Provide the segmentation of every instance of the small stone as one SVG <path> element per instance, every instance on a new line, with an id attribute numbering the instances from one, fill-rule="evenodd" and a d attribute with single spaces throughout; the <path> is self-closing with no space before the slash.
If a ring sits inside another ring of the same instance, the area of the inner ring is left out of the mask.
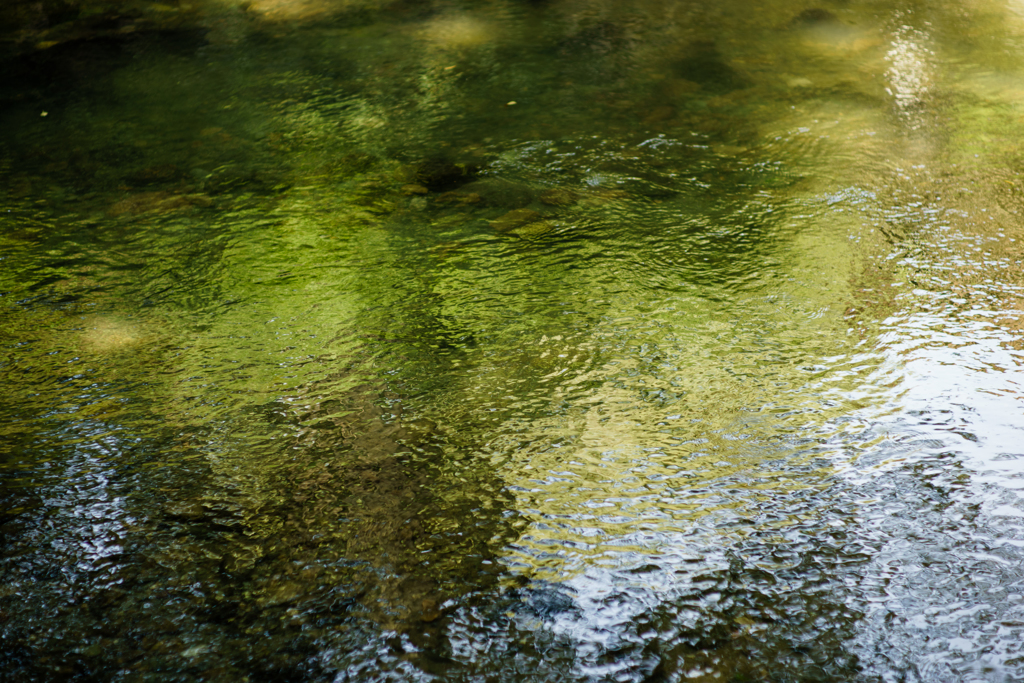
<path id="1" fill-rule="evenodd" d="M 414 164 L 404 164 L 395 169 L 393 176 L 395 180 L 404 184 L 413 182 L 417 179 L 418 167 Z"/>
<path id="2" fill-rule="evenodd" d="M 676 114 L 676 110 L 674 107 L 667 105 L 663 105 L 654 108 L 644 120 L 645 124 L 659 123 L 673 118 Z"/>
<path id="3" fill-rule="evenodd" d="M 520 226 L 511 232 L 522 239 L 535 239 L 540 237 L 549 232 L 554 228 L 554 224 L 550 221 L 536 221 Z"/>
<path id="4" fill-rule="evenodd" d="M 172 182 L 183 178 L 185 174 L 183 171 L 173 164 L 159 164 L 137 170 L 127 175 L 125 179 L 129 183 L 133 185 L 143 185 Z"/>
<path id="5" fill-rule="evenodd" d="M 190 205 L 190 203 L 185 197 L 166 192 L 143 192 L 130 195 L 108 207 L 106 214 L 110 217 L 118 217 L 124 215 L 135 215 L 152 212 L 159 213 L 166 213 Z"/>
<path id="6" fill-rule="evenodd" d="M 662 87 L 662 91 L 667 98 L 675 99 L 689 95 L 701 90 L 700 84 L 690 80 L 679 78 L 671 78 L 666 79 Z"/>
<path id="7" fill-rule="evenodd" d="M 414 197 L 410 200 L 409 207 L 410 209 L 416 211 L 423 211 L 428 207 L 428 203 L 426 198 L 422 197 Z"/>
<path id="8" fill-rule="evenodd" d="M 196 502 L 178 502 L 169 504 L 165 508 L 165 513 L 171 517 L 191 521 L 197 521 L 204 518 L 205 512 L 200 503 Z"/>
<path id="9" fill-rule="evenodd" d="M 587 195 L 583 200 L 584 204 L 598 207 L 605 206 L 617 201 L 626 200 L 630 198 L 629 193 L 624 190 L 609 188 L 607 189 L 599 189 Z"/>
<path id="10" fill-rule="evenodd" d="M 442 614 L 436 601 L 429 599 L 424 599 L 422 603 L 421 620 L 428 623 L 436 620 L 442 616 Z"/>
<path id="11" fill-rule="evenodd" d="M 364 173 L 368 171 L 373 167 L 375 160 L 372 155 L 362 152 L 354 152 L 342 156 L 339 160 L 339 165 L 344 171 L 355 174 L 358 173 Z"/>
<path id="12" fill-rule="evenodd" d="M 184 650 L 181 655 L 186 658 L 194 658 L 206 653 L 210 648 L 206 645 L 195 645 Z"/>
<path id="13" fill-rule="evenodd" d="M 456 163 L 443 159 L 433 159 L 420 164 L 417 170 L 416 182 L 432 191 L 443 192 L 459 188 L 475 180 L 478 169 L 474 163 Z"/>
<path id="14" fill-rule="evenodd" d="M 714 153 L 723 156 L 737 156 L 747 152 L 748 148 L 740 146 L 724 144 L 719 144 L 711 146 Z"/>
<path id="15" fill-rule="evenodd" d="M 416 184 L 407 184 L 402 186 L 401 190 L 403 194 L 408 195 L 418 194 L 419 195 L 426 194 L 429 192 L 428 188 L 422 185 Z"/>
<path id="16" fill-rule="evenodd" d="M 480 202 L 482 198 L 478 193 L 472 192 L 453 191 L 446 192 L 439 196 L 436 201 L 443 204 L 451 204 L 464 205 L 476 204 Z"/>
<path id="17" fill-rule="evenodd" d="M 464 185 L 458 189 L 457 193 L 466 196 L 478 196 L 482 205 L 514 209 L 524 208 L 533 201 L 535 194 L 532 188 L 523 184 L 499 178 L 486 178 Z"/>
<path id="18" fill-rule="evenodd" d="M 560 188 L 553 188 L 540 193 L 539 198 L 540 202 L 546 205 L 553 206 L 567 206 L 576 202 L 579 198 L 579 194 L 571 190 Z"/>
<path id="19" fill-rule="evenodd" d="M 812 25 L 833 22 L 837 21 L 837 17 L 830 11 L 822 8 L 810 8 L 804 10 L 793 19 L 794 24 Z"/>
<path id="20" fill-rule="evenodd" d="M 491 227 L 499 232 L 510 232 L 524 225 L 538 221 L 542 218 L 541 214 L 531 209 L 515 209 L 495 220 L 490 222 Z"/>
<path id="21" fill-rule="evenodd" d="M 270 607 L 285 604 L 293 601 L 299 598 L 306 593 L 306 589 L 302 584 L 292 581 L 282 581 L 269 586 L 264 596 L 258 601 L 261 607 Z"/>

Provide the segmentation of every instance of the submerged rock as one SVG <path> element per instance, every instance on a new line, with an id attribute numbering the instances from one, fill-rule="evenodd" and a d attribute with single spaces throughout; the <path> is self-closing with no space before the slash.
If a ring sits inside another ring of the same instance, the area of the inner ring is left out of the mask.
<path id="1" fill-rule="evenodd" d="M 158 164 L 136 170 L 125 176 L 125 181 L 131 185 L 148 185 L 172 183 L 184 180 L 190 175 L 174 164 Z"/>
<path id="2" fill-rule="evenodd" d="M 181 520 L 193 522 L 203 520 L 206 514 L 201 504 L 197 501 L 176 501 L 165 506 L 164 511 L 168 517 Z"/>
<path id="3" fill-rule="evenodd" d="M 675 107 L 668 105 L 660 105 L 651 110 L 649 114 L 642 120 L 644 124 L 649 125 L 663 122 L 671 119 L 676 116 L 677 112 Z"/>
<path id="4" fill-rule="evenodd" d="M 83 350 L 90 353 L 104 354 L 125 351 L 138 351 L 140 346 L 155 339 L 153 331 L 145 326 L 127 319 L 99 315 L 86 318 L 86 327 L 82 330 L 80 338 Z"/>
<path id="5" fill-rule="evenodd" d="M 538 580 L 525 587 L 514 589 L 507 594 L 514 601 L 509 612 L 519 618 L 530 622 L 537 621 L 550 621 L 563 616 L 578 616 L 581 612 L 574 596 L 574 591 L 559 585 Z"/>
<path id="6" fill-rule="evenodd" d="M 368 210 L 373 213 L 384 214 L 394 211 L 397 207 L 394 194 L 389 191 L 389 183 L 378 178 L 360 182 L 352 192 L 349 198 L 352 204 Z M 415 198 L 424 199 L 418 196 L 413 193 Z"/>
<path id="7" fill-rule="evenodd" d="M 196 3 L 138 3 L 114 2 L 98 0 L 4 0 L 0 5 L 0 58 L 36 53 L 45 53 L 55 48 L 69 47 L 73 53 L 82 46 L 92 43 L 124 43 L 147 33 L 154 37 L 180 39 L 185 37 L 191 48 L 198 48 L 205 40 L 206 29 L 203 24 L 201 11 Z"/>
<path id="8" fill-rule="evenodd" d="M 282 180 L 274 172 L 246 165 L 229 165 L 214 170 L 204 181 L 203 189 L 210 194 L 217 194 L 235 192 L 242 190 L 260 192 L 268 192 L 279 188 Z"/>
<path id="9" fill-rule="evenodd" d="M 469 198 L 476 196 L 483 205 L 488 206 L 513 209 L 522 209 L 531 203 L 535 196 L 534 190 L 526 185 L 499 178 L 487 178 L 464 185 L 456 191 L 458 195 Z M 467 201 L 464 203 L 476 203 Z"/>
<path id="10" fill-rule="evenodd" d="M 367 172 L 373 169 L 377 163 L 377 159 L 373 156 L 364 152 L 352 152 L 341 157 L 338 161 L 338 167 L 343 173 L 353 175 Z M 278 140 L 281 135 L 278 134 Z"/>
<path id="11" fill-rule="evenodd" d="M 432 192 L 443 192 L 456 189 L 468 182 L 473 181 L 476 177 L 478 169 L 472 164 L 458 163 L 441 159 L 433 159 L 420 164 L 416 170 L 415 175 L 416 182 L 426 187 Z"/>
<path id="12" fill-rule="evenodd" d="M 455 191 L 451 192 L 447 192 L 438 197 L 436 201 L 441 204 L 453 204 L 462 206 L 479 203 L 483 200 L 480 195 L 474 192 L 462 192 Z"/>
<path id="13" fill-rule="evenodd" d="M 576 192 L 568 189 L 560 188 L 552 188 L 541 192 L 538 198 L 541 203 L 550 206 L 568 206 L 577 202 L 580 195 Z"/>
<path id="14" fill-rule="evenodd" d="M 748 87 L 748 81 L 725 61 L 713 43 L 708 41 L 698 41 L 691 44 L 687 50 L 685 56 L 674 64 L 674 75 L 679 78 L 699 84 L 704 90 L 715 93 L 724 93 Z"/>
<path id="15" fill-rule="evenodd" d="M 580 202 L 586 205 L 593 207 L 603 207 L 621 201 L 625 201 L 632 198 L 629 192 L 616 188 L 600 188 L 587 194 Z"/>
<path id="16" fill-rule="evenodd" d="M 797 25 L 812 25 L 837 21 L 837 17 L 830 11 L 822 8 L 809 8 L 804 10 L 794 18 L 793 23 Z"/>
<path id="17" fill-rule="evenodd" d="M 609 21 L 600 21 L 584 27 L 574 34 L 565 38 L 558 43 L 559 52 L 568 57 L 577 57 L 588 54 L 601 55 L 607 55 L 623 48 L 628 40 L 628 35 L 623 25 Z"/>
<path id="18" fill-rule="evenodd" d="M 125 215 L 137 215 L 145 213 L 166 213 L 189 207 L 209 207 L 213 202 L 208 196 L 200 194 L 177 194 L 169 192 L 156 191 L 154 192 L 143 192 L 130 195 L 108 207 L 106 214 L 110 217 L 119 217 Z"/>
<path id="19" fill-rule="evenodd" d="M 431 622 L 435 621 L 442 616 L 442 612 L 436 599 L 426 598 L 421 601 L 420 619 L 424 622 Z"/>
<path id="20" fill-rule="evenodd" d="M 499 232 L 508 233 L 528 224 L 542 220 L 542 215 L 536 211 L 529 209 L 516 209 L 505 214 L 499 218 L 490 222 L 491 227 Z"/>
<path id="21" fill-rule="evenodd" d="M 530 222 L 515 229 L 511 232 L 522 239 L 536 239 L 554 230 L 555 224 L 550 221 L 544 220 L 540 221 Z"/>

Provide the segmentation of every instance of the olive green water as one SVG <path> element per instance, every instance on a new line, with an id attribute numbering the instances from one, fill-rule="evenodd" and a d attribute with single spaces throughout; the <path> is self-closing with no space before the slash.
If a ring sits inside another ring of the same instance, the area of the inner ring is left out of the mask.
<path id="1" fill-rule="evenodd" d="M 8 42 L 0 89 L 0 681 L 1024 681 L 1024 418 L 1021 401 L 1024 318 L 1024 4 L 991 2 L 583 2 L 578 0 L 396 3 L 350 0 L 198 0 L 187 3 L 81 3 L 81 12 Z"/>

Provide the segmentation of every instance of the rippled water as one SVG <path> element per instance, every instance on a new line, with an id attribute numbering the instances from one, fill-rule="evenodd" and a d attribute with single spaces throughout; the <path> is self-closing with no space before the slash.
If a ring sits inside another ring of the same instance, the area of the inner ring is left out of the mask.
<path id="1" fill-rule="evenodd" d="M 115 5 L 84 0 L 7 31 L 0 89 L 0 378 L 0 681 L 1011 681 L 1024 679 L 1024 418 L 1022 411 L 1024 8 L 1014 3 L 684 3 L 676 2 L 271 0 Z"/>

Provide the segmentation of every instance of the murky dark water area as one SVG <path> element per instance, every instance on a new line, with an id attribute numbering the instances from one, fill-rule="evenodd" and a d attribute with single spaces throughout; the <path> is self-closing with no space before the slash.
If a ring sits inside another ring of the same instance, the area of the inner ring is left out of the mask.
<path id="1" fill-rule="evenodd" d="M 1024 306 L 1024 6 L 1014 2 L 797 2 L 248 0 L 7 2 L 0 26 L 0 681 L 291 681 L 951 682 L 1024 680 Z"/>

